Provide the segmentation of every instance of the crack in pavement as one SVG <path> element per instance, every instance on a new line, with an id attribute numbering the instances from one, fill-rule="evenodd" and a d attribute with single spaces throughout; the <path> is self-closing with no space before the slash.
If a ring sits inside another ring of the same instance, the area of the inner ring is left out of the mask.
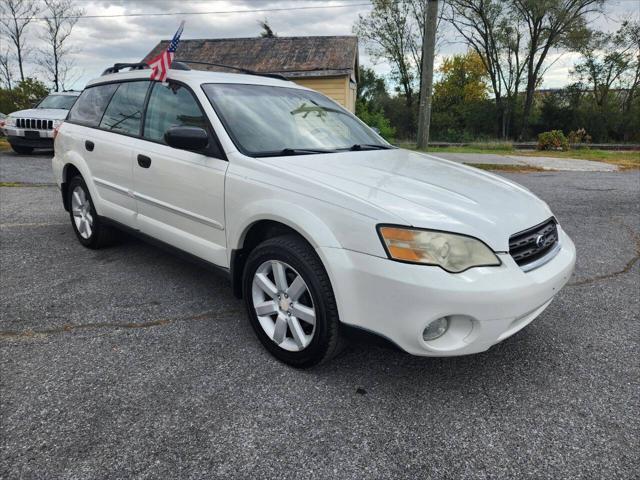
<path id="1" fill-rule="evenodd" d="M 67 225 L 70 223 L 66 222 L 48 223 L 6 223 L 0 224 L 0 228 L 18 228 L 22 227 L 26 228 L 35 227 L 58 226 Z"/>
<path id="2" fill-rule="evenodd" d="M 209 319 L 213 320 L 221 318 L 223 315 L 215 315 L 216 311 L 211 310 L 189 316 L 155 320 L 144 322 L 130 322 L 126 323 L 110 322 L 102 322 L 74 325 L 70 324 L 66 324 L 61 327 L 39 330 L 30 329 L 22 331 L 0 331 L 0 340 L 30 339 L 46 337 L 52 335 L 68 333 L 75 331 L 104 329 L 108 328 L 115 329 L 143 329 L 167 325 L 179 322 L 194 321 Z M 231 308 L 223 311 L 224 314 L 239 313 L 238 309 Z"/>
<path id="3" fill-rule="evenodd" d="M 567 283 L 567 286 L 580 286 L 614 278 L 614 277 L 628 273 L 640 259 L 640 234 L 636 233 L 633 228 L 620 221 L 621 220 L 613 219 L 623 227 L 629 231 L 636 244 L 635 250 L 635 254 L 620 271 L 590 277 L 574 282 Z"/>

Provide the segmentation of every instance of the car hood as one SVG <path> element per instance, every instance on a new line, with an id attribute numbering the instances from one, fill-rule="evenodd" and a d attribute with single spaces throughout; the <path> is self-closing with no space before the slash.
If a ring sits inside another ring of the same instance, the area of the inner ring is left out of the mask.
<path id="1" fill-rule="evenodd" d="M 550 208 L 527 189 L 513 182 L 478 169 L 462 165 L 433 156 L 401 149 L 390 149 L 330 154 L 281 157 L 274 160 L 289 172 L 303 179 L 311 179 L 316 183 L 322 183 L 347 194 L 352 198 L 368 203 L 387 213 L 383 218 L 412 226 L 462 233 L 481 239 L 497 251 L 508 251 L 508 240 L 511 235 L 542 222 L 552 216 Z"/>
<path id="2" fill-rule="evenodd" d="M 44 108 L 40 109 L 36 108 L 34 109 L 30 109 L 18 111 L 11 113 L 10 116 L 14 118 L 29 118 L 49 120 L 62 120 L 66 119 L 67 114 L 69 110 L 63 109 L 46 109 Z"/>

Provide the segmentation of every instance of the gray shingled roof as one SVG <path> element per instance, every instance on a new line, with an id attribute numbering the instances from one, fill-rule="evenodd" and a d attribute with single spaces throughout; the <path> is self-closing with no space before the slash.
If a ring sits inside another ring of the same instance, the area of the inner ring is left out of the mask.
<path id="1" fill-rule="evenodd" d="M 358 42 L 356 36 L 314 36 L 310 37 L 287 37 L 181 40 L 176 53 L 175 60 L 185 59 L 189 60 L 216 63 L 253 70 L 262 73 L 278 73 L 291 78 L 340 75 L 350 74 L 357 65 L 358 51 Z M 169 45 L 169 40 L 163 40 L 142 60 L 147 61 L 156 56 Z M 191 64 L 191 68 L 202 70 L 225 71 L 223 68 Z"/>

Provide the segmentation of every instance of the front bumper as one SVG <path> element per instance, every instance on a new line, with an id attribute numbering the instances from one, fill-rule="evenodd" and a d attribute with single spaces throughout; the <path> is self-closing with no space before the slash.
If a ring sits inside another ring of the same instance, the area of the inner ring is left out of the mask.
<path id="1" fill-rule="evenodd" d="M 47 129 L 26 129 L 13 126 L 4 126 L 4 132 L 7 137 L 10 144 L 18 146 L 53 149 L 53 130 Z M 29 136 L 34 134 L 30 132 L 37 132 L 37 136 Z"/>
<path id="2" fill-rule="evenodd" d="M 327 267 L 338 305 L 341 320 L 345 323 L 371 331 L 388 339 L 410 354 L 429 356 L 450 356 L 471 354 L 481 352 L 514 334 L 535 319 L 547 306 L 572 275 L 575 263 L 575 247 L 570 238 L 559 227 L 560 249 L 553 259 L 534 270 L 525 273 L 508 254 L 498 254 L 503 264 L 497 267 L 476 267 L 459 274 L 448 273 L 438 267 L 405 264 L 374 256 L 336 248 L 320 248 L 319 253 Z M 450 328 L 444 336 L 432 342 L 424 342 L 422 335 L 423 330 L 432 320 L 447 316 L 450 321 Z"/>

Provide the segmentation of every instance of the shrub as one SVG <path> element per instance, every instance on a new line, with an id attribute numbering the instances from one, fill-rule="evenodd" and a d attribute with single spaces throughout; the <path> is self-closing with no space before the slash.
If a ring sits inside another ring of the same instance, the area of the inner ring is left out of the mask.
<path id="1" fill-rule="evenodd" d="M 570 131 L 567 137 L 569 144 L 573 145 L 576 144 L 590 144 L 593 138 L 588 134 L 584 128 L 581 128 L 574 131 Z"/>
<path id="2" fill-rule="evenodd" d="M 356 105 L 356 115 L 367 125 L 378 130 L 380 135 L 389 142 L 394 142 L 396 131 L 394 127 L 391 126 L 389 120 L 384 115 L 382 109 L 378 109 L 377 111 L 373 111 L 365 102 L 358 101 Z"/>
<path id="3" fill-rule="evenodd" d="M 569 150 L 569 143 L 563 132 L 560 130 L 553 130 L 545 132 L 539 134 L 538 137 L 537 150 L 556 150 L 560 149 L 564 151 Z"/>

